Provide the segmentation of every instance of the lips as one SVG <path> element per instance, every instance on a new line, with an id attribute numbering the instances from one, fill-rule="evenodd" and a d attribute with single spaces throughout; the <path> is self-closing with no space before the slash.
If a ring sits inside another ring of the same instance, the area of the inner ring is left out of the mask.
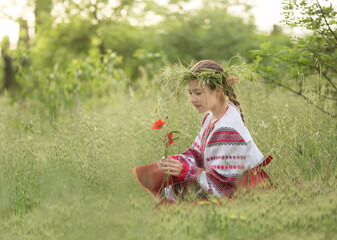
<path id="1" fill-rule="evenodd" d="M 200 105 L 194 105 L 194 107 L 199 108 L 202 106 Z"/>

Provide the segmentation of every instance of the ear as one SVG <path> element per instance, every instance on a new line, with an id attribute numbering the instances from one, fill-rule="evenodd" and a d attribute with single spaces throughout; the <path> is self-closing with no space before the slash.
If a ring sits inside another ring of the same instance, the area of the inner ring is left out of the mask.
<path id="1" fill-rule="evenodd" d="M 220 86 L 217 88 L 217 92 L 220 96 L 223 95 L 223 88 L 224 87 Z"/>

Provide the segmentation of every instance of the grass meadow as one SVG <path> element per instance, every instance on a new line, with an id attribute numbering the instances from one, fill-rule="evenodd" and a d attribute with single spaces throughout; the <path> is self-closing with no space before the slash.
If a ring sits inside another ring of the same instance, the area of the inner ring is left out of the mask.
<path id="1" fill-rule="evenodd" d="M 241 82 L 238 87 L 247 126 L 260 150 L 266 156 L 271 155 L 275 158 L 265 169 L 275 184 L 271 190 L 256 190 L 232 200 L 221 198 L 222 206 L 212 203 L 196 205 L 185 203 L 155 209 L 155 201 L 135 183 L 131 168 L 158 161 L 163 154 L 157 131 L 150 129 L 155 121 L 167 117 L 171 128 L 183 131 L 170 150 L 171 154 L 181 152 L 191 145 L 201 126 L 203 115 L 196 112 L 184 96 L 178 101 L 172 98 L 166 89 L 149 89 L 144 93 L 122 94 L 78 104 L 70 110 L 63 109 L 56 120 L 43 118 L 29 103 L 10 105 L 9 97 L 1 96 L 0 102 L 0 239 L 182 239 L 337 239 L 337 164 L 337 120 L 326 116 L 299 98 L 278 89 L 266 91 L 262 85 L 250 82 Z"/>

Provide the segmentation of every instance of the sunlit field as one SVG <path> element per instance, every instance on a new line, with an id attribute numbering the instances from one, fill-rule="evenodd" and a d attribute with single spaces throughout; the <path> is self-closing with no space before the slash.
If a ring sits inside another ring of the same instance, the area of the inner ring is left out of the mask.
<path id="1" fill-rule="evenodd" d="M 158 139 L 158 132 L 151 129 L 154 121 L 167 117 L 170 127 L 182 131 L 170 150 L 170 154 L 179 153 L 191 145 L 200 128 L 203 116 L 193 109 L 185 95 L 178 101 L 171 97 L 168 90 L 148 89 L 147 93 L 120 94 L 102 99 L 79 103 L 70 110 L 63 109 L 57 118 L 42 118 L 27 102 L 24 107 L 18 104 L 10 105 L 9 97 L 1 96 L 0 102 L 0 239 L 229 239 L 336 239 L 337 205 L 336 179 L 337 175 L 337 120 L 326 116 L 300 99 L 277 89 L 267 92 L 262 85 L 250 82 L 240 82 L 239 87 L 239 98 L 243 107 L 246 123 L 258 147 L 266 156 L 270 155 L 275 158 L 265 169 L 275 184 L 271 190 L 257 190 L 230 200 L 221 198 L 221 205 L 211 202 L 199 204 L 185 203 L 156 208 L 156 202 L 143 190 L 139 188 L 132 176 L 132 168 L 158 161 L 162 155 L 162 147 Z"/>

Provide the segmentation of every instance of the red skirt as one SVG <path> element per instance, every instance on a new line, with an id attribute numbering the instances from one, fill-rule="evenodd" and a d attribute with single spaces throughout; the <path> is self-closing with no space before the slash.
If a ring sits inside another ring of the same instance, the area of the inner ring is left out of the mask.
<path id="1" fill-rule="evenodd" d="M 150 164 L 138 167 L 132 169 L 133 175 L 136 181 L 139 185 L 139 186 L 145 190 L 156 200 L 157 200 L 157 198 L 162 192 L 165 187 L 167 187 L 173 183 L 171 176 L 167 179 L 164 178 L 164 172 L 160 170 L 157 163 L 153 163 L 151 164 Z"/>
<path id="2" fill-rule="evenodd" d="M 161 194 L 164 188 L 168 187 L 170 185 L 174 184 L 172 177 L 167 177 L 159 168 L 157 163 L 150 164 L 138 167 L 132 169 L 133 175 L 135 179 L 139 186 L 145 190 L 156 200 L 158 200 L 158 198 Z M 247 171 L 242 175 L 238 188 L 247 188 L 245 189 L 253 188 L 259 186 L 266 186 L 271 187 L 273 183 L 265 171 L 261 167 L 268 165 L 273 158 L 269 155 L 260 165 L 251 170 Z"/>

